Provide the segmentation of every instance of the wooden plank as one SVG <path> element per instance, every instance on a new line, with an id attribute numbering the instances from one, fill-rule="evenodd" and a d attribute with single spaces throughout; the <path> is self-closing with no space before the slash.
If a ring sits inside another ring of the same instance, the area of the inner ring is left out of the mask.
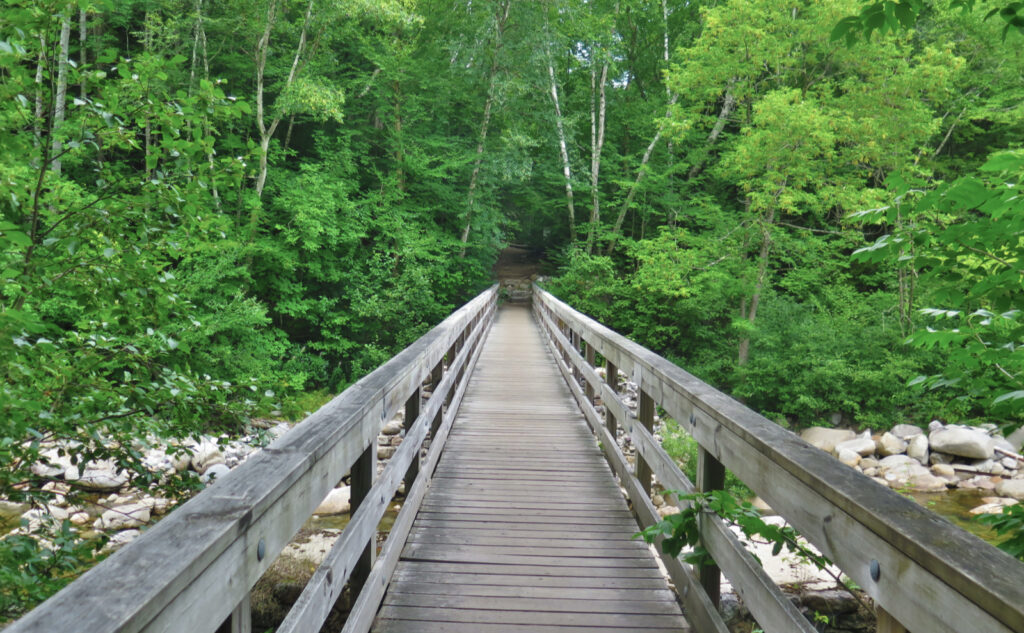
<path id="1" fill-rule="evenodd" d="M 382 633 L 603 633 L 607 633 L 613 630 L 603 627 L 557 625 L 553 626 L 532 624 L 484 623 L 463 623 L 380 619 L 376 630 Z M 648 627 L 643 629 L 643 633 L 677 633 L 690 630 L 677 627 L 666 628 L 658 627 Z"/>
<path id="2" fill-rule="evenodd" d="M 633 602 L 647 601 L 676 602 L 675 594 L 667 588 L 641 588 L 637 589 L 617 588 L 574 588 L 514 585 L 499 585 L 476 583 L 448 583 L 397 581 L 393 580 L 389 589 L 395 593 L 460 596 L 516 598 L 537 598 L 567 600 L 597 600 L 608 601 L 621 600 Z"/>
<path id="3" fill-rule="evenodd" d="M 614 614 L 602 613 L 522 611 L 503 611 L 484 609 L 468 609 L 422 606 L 410 606 L 384 605 L 377 616 L 381 619 L 399 619 L 421 621 L 441 621 L 480 624 L 523 624 L 547 626 L 582 626 L 616 628 L 623 628 L 631 631 L 655 627 L 677 627 L 677 631 L 687 625 L 681 615 Z"/>
<path id="4" fill-rule="evenodd" d="M 534 614 L 575 613 L 602 614 L 613 616 L 622 614 L 679 616 L 679 609 L 674 601 L 604 599 L 565 599 L 559 596 L 554 598 L 447 595 L 412 593 L 401 593 L 394 591 L 389 591 L 384 603 L 386 606 L 417 607 L 425 607 L 454 610 L 476 609 L 512 612 L 519 611 L 528 611 Z"/>

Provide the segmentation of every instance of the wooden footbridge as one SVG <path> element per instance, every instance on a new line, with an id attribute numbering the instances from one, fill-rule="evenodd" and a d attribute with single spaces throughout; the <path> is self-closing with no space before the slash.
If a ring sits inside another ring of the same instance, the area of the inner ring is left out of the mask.
<path id="1" fill-rule="evenodd" d="M 159 631 L 244 633 L 251 631 L 249 591 L 330 490 L 351 473 L 354 515 L 277 632 L 318 632 L 347 584 L 357 594 L 343 632 L 424 633 L 727 632 L 716 607 L 723 572 L 765 632 L 815 631 L 717 516 L 702 516 L 701 540 L 719 566 L 692 567 L 639 543 L 631 535 L 658 520 L 650 495 L 652 476 L 670 490 L 709 490 L 722 486 L 726 467 L 743 480 L 874 599 L 882 632 L 1024 633 L 1024 565 L 847 467 L 648 350 L 620 336 L 535 287 L 532 308 L 498 305 L 498 290 L 492 287 L 276 441 L 8 629 L 11 633 Z M 657 406 L 692 434 L 700 444 L 698 482 L 690 483 L 651 434 Z M 376 462 L 377 431 L 404 406 L 405 439 L 379 477 Z M 404 480 L 405 503 L 379 553 L 376 546 L 377 525 Z M 620 371 L 639 387 L 639 406 L 630 409 L 619 392 Z M 635 467 L 623 456 L 615 437 L 621 428 L 638 454 Z"/>

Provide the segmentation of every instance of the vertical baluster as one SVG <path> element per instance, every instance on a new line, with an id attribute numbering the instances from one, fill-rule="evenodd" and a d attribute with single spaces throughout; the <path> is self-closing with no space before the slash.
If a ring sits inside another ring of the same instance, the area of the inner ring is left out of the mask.
<path id="1" fill-rule="evenodd" d="M 409 430 L 413 425 L 420 414 L 421 404 L 421 385 L 418 385 L 412 394 L 407 400 L 405 404 L 405 410 L 404 427 L 408 433 Z M 415 480 L 419 472 L 420 464 L 419 450 L 410 464 L 404 477 L 406 494 L 410 491 Z"/>
<path id="2" fill-rule="evenodd" d="M 588 342 L 585 342 L 585 359 L 588 366 L 592 368 L 595 366 L 596 358 L 596 354 L 593 345 Z M 593 403 L 595 399 L 595 389 L 588 380 L 585 385 L 585 393 L 589 401 Z"/>
<path id="3" fill-rule="evenodd" d="M 605 381 L 610 387 L 613 393 L 618 393 L 618 368 L 610 359 L 606 359 L 606 372 Z M 617 439 L 617 421 L 614 415 L 606 404 L 605 408 L 606 418 L 606 425 L 612 437 Z"/>
<path id="4" fill-rule="evenodd" d="M 645 429 L 653 434 L 654 401 L 640 385 L 638 385 L 639 391 L 638 421 Z M 644 492 L 649 495 L 651 491 L 652 481 L 652 471 L 649 465 L 640 454 L 639 450 L 635 450 L 636 466 L 635 471 Z"/>
<path id="5" fill-rule="evenodd" d="M 351 510 L 353 515 L 368 494 L 376 478 L 377 464 L 377 438 L 374 434 L 370 445 L 356 460 L 351 469 Z M 356 595 L 370 574 L 376 555 L 376 532 L 373 532 L 370 540 L 354 567 L 350 578 L 350 582 L 353 588 L 353 595 Z"/>
<path id="6" fill-rule="evenodd" d="M 724 489 L 725 481 L 725 466 L 702 446 L 698 450 L 697 489 L 702 492 Z M 711 564 L 701 566 L 699 570 L 699 576 L 701 584 L 716 608 L 720 601 L 720 587 L 721 573 L 718 565 Z"/>
<path id="7" fill-rule="evenodd" d="M 908 633 L 907 629 L 891 615 L 878 605 L 875 607 L 877 619 L 877 633 Z"/>
<path id="8" fill-rule="evenodd" d="M 431 397 L 439 397 L 438 390 L 443 377 L 444 370 L 443 359 L 436 364 L 431 373 L 432 391 Z M 439 428 L 443 420 L 443 407 L 439 407 L 435 416 L 431 423 L 430 431 L 432 440 L 436 435 Z"/>

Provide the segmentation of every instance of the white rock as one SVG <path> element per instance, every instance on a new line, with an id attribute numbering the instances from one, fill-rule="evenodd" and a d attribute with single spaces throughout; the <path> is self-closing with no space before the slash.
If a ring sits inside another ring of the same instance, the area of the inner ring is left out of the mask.
<path id="1" fill-rule="evenodd" d="M 995 489 L 996 493 L 1001 497 L 1007 497 L 1019 500 L 1024 500 L 1024 479 L 1005 479 L 996 484 Z"/>
<path id="2" fill-rule="evenodd" d="M 841 447 L 847 443 L 844 443 L 837 448 L 838 458 L 840 462 L 848 466 L 853 467 L 857 466 L 861 460 L 861 455 L 852 450 Z"/>
<path id="3" fill-rule="evenodd" d="M 120 530 L 142 526 L 148 522 L 151 516 L 150 509 L 146 504 L 140 503 L 135 503 L 114 507 L 104 512 L 101 517 L 103 528 L 107 530 Z"/>
<path id="4" fill-rule="evenodd" d="M 140 531 L 136 529 L 130 529 L 121 531 L 111 536 L 106 545 L 103 549 L 107 551 L 115 550 L 127 544 L 136 539 L 140 535 Z"/>
<path id="5" fill-rule="evenodd" d="M 105 460 L 100 462 L 89 462 L 80 473 L 71 473 L 79 469 L 72 467 L 65 472 L 65 479 L 69 479 L 69 474 L 78 475 L 74 480 L 80 486 L 87 489 L 100 491 L 111 490 L 117 490 L 127 483 L 129 477 L 123 471 L 119 471 L 113 462 Z"/>
<path id="6" fill-rule="evenodd" d="M 216 464 L 224 464 L 225 459 L 223 454 L 217 444 L 211 438 L 205 438 L 194 448 L 191 460 L 191 464 L 195 471 L 201 475 L 205 474 L 208 468 Z"/>
<path id="7" fill-rule="evenodd" d="M 820 427 L 811 427 L 801 432 L 801 438 L 813 446 L 830 453 L 834 451 L 837 443 L 853 439 L 857 436 L 853 431 Z"/>
<path id="8" fill-rule="evenodd" d="M 907 424 L 897 424 L 889 431 L 898 438 L 908 441 L 913 437 L 919 435 L 923 435 L 924 431 L 918 426 Z"/>
<path id="9" fill-rule="evenodd" d="M 907 484 L 911 490 L 926 492 L 936 492 L 945 491 L 948 483 L 946 479 L 933 475 L 926 470 L 925 472 L 916 474 L 910 477 Z"/>
<path id="10" fill-rule="evenodd" d="M 994 453 L 994 447 L 992 438 L 983 432 L 962 427 L 950 427 L 932 432 L 929 436 L 929 441 L 932 451 L 976 459 L 990 459 Z"/>
<path id="11" fill-rule="evenodd" d="M 876 444 L 876 448 L 879 455 L 886 456 L 896 455 L 905 453 L 908 447 L 908 443 L 890 432 L 886 432 L 881 436 Z"/>
<path id="12" fill-rule="evenodd" d="M 862 457 L 871 455 L 875 452 L 876 448 L 875 442 L 868 436 L 863 436 L 837 443 L 834 449 L 838 455 L 839 451 L 847 450 L 856 453 Z"/>
<path id="13" fill-rule="evenodd" d="M 910 438 L 907 445 L 906 454 L 920 462 L 923 466 L 929 464 L 929 444 L 927 436 L 923 434 L 917 434 Z"/>
<path id="14" fill-rule="evenodd" d="M 1024 449 L 1024 426 L 1022 426 L 1006 437 L 1007 442 L 1009 443 L 1013 451 L 1019 453 Z"/>
<path id="15" fill-rule="evenodd" d="M 679 514 L 681 511 L 677 506 L 671 505 L 667 505 L 657 509 L 657 511 L 660 517 L 664 518 L 671 515 Z"/>
<path id="16" fill-rule="evenodd" d="M 229 467 L 225 464 L 221 463 L 218 463 L 208 466 L 205 472 L 200 476 L 200 480 L 204 483 L 208 483 L 222 478 L 227 475 L 230 471 Z"/>
<path id="17" fill-rule="evenodd" d="M 314 514 L 327 515 L 340 514 L 349 512 L 351 508 L 351 488 L 347 486 L 332 489 L 314 512 Z"/>

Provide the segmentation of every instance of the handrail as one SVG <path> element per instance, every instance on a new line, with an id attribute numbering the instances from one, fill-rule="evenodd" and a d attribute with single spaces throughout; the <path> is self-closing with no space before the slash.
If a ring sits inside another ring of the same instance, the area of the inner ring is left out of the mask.
<path id="1" fill-rule="evenodd" d="M 445 418 L 453 417 L 469 374 L 466 368 L 493 316 L 497 298 L 496 284 L 476 297 L 400 353 L 329 402 L 289 432 L 223 477 L 128 545 L 6 629 L 11 633 L 39 633 L 61 630 L 90 632 L 181 631 L 212 632 L 230 616 L 233 630 L 248 630 L 248 592 L 339 480 L 352 469 L 355 515 L 328 560 L 342 561 L 343 570 L 318 572 L 329 595 L 339 594 L 354 565 L 369 574 L 377 522 L 403 477 L 410 488 L 428 423 L 437 432 Z M 407 442 L 403 442 L 382 478 L 375 483 L 376 440 L 380 427 L 404 405 L 414 416 L 406 418 Z M 434 389 L 421 415 L 420 388 L 426 377 L 432 376 Z M 300 630 L 319 630 L 317 618 L 303 615 Z M 443 413 L 442 402 L 449 405 L 448 416 Z M 445 357 L 449 362 L 444 376 Z"/>
<path id="2" fill-rule="evenodd" d="M 533 306 L 550 339 L 556 359 L 595 431 L 602 437 L 602 447 L 615 467 L 608 443 L 615 447 L 614 432 L 602 426 L 591 398 L 600 394 L 610 424 L 622 423 L 638 450 L 637 473 L 647 479 L 646 485 L 633 475 L 619 473 L 642 522 L 656 521 L 648 495 L 651 469 L 667 487 L 686 490 L 694 488 L 654 439 L 649 427 L 655 403 L 687 429 L 700 445 L 702 491 L 720 487 L 725 467 L 734 473 L 837 565 L 875 601 L 881 616 L 897 631 L 899 626 L 918 633 L 975 631 L 1024 633 L 1024 567 L 1010 556 L 850 468 L 661 357 L 582 314 L 535 285 Z M 704 520 L 700 526 L 702 541 L 763 628 L 770 632 L 800 630 L 763 579 L 718 520 Z M 611 386 L 601 381 L 593 366 L 596 353 L 606 359 L 610 381 L 621 368 L 640 389 L 640 409 L 635 417 Z M 677 580 L 685 601 L 701 602 L 693 596 L 693 571 Z M 716 593 L 718 572 L 700 574 L 703 586 Z M 695 607 L 687 604 L 691 618 Z"/>

